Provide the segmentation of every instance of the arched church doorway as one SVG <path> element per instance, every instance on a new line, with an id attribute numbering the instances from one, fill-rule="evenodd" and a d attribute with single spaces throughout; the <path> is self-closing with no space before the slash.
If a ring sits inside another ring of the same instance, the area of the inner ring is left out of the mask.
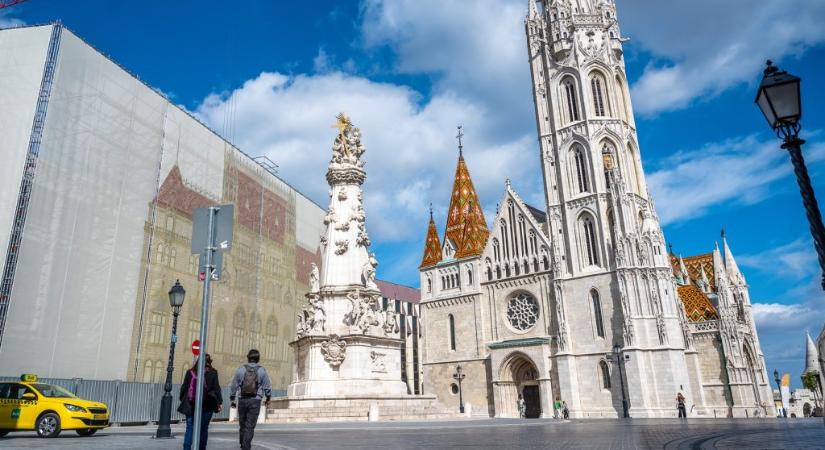
<path id="1" fill-rule="evenodd" d="M 520 396 L 525 400 L 525 418 L 539 418 L 542 412 L 541 407 L 541 397 L 538 379 L 538 372 L 534 363 L 525 355 L 518 353 L 513 355 L 502 364 L 499 385 L 506 392 L 500 397 L 506 404 L 501 405 L 497 404 L 496 408 L 504 412 L 509 416 L 518 417 L 518 397 Z"/>

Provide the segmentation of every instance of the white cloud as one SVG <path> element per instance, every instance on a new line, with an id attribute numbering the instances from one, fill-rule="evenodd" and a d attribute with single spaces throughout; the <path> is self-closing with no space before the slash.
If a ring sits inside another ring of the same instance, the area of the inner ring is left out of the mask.
<path id="1" fill-rule="evenodd" d="M 675 152 L 670 158 L 657 162 L 658 169 L 648 170 L 647 182 L 655 199 L 658 213 L 663 224 L 667 224 L 702 217 L 713 207 L 730 203 L 754 204 L 778 193 L 774 183 L 792 173 L 792 167 L 785 152 L 778 149 L 779 143 L 774 139 L 762 141 L 753 136 L 746 136 L 708 144 L 699 149 Z M 808 165 L 821 161 L 825 155 L 825 143 L 809 143 L 806 149 Z M 793 184 L 787 183 L 784 188 L 793 188 Z M 813 137 L 819 133 L 814 130 Z"/>
<path id="2" fill-rule="evenodd" d="M 755 322 L 760 331 L 771 332 L 782 332 L 803 331 L 811 326 L 817 316 L 813 310 L 806 305 L 802 304 L 758 303 L 752 303 L 752 310 Z"/>
<path id="3" fill-rule="evenodd" d="M 808 278 L 819 269 L 812 240 L 806 237 L 797 239 L 789 243 L 754 254 L 737 255 L 736 260 L 742 266 L 754 268 L 767 275 L 775 277 L 782 277 L 797 280 L 801 278 Z"/>
<path id="4" fill-rule="evenodd" d="M 780 60 L 786 57 L 802 55 L 808 47 L 820 44 L 825 40 L 825 2 L 804 0 L 724 0 L 696 0 L 688 2 L 674 2 L 655 0 L 619 1 L 618 10 L 624 34 L 629 36 L 642 48 L 652 53 L 657 60 L 649 64 L 633 87 L 634 107 L 638 114 L 651 114 L 688 107 L 695 99 L 712 97 L 738 84 L 757 82 L 766 59 Z"/>
<path id="5" fill-rule="evenodd" d="M 433 89 L 436 94 L 448 94 L 473 99 L 496 117 L 495 133 L 486 133 L 486 139 L 519 139 L 525 133 L 535 134 L 531 85 L 523 24 L 527 6 L 527 0 L 503 0 L 471 2 L 464 0 L 363 0 L 364 15 L 362 26 L 363 42 L 369 48 L 390 47 L 397 56 L 392 69 L 400 73 L 433 75 Z"/>
<path id="6" fill-rule="evenodd" d="M 321 74 L 289 76 L 278 73 L 264 73 L 231 93 L 210 95 L 196 110 L 197 115 L 216 129 L 222 129 L 228 104 L 234 111 L 236 144 L 250 154 L 268 156 L 276 162 L 283 177 L 322 205 L 328 204 L 327 189 L 324 177 L 335 132 L 331 126 L 338 111 L 346 111 L 362 130 L 368 178 L 365 187 L 365 199 L 369 228 L 374 240 L 422 242 L 426 229 L 428 205 L 431 200 L 439 212 L 447 209 L 457 156 L 454 124 L 463 123 L 467 132 L 465 139 L 465 156 L 482 200 L 490 208 L 503 190 L 503 181 L 508 175 L 527 191 L 538 192 L 540 175 L 533 165 L 523 163 L 524 159 L 537 157 L 531 149 L 534 140 L 526 137 L 500 144 L 486 142 L 479 131 L 495 128 L 495 119 L 476 103 L 449 94 L 437 95 L 422 104 L 420 95 L 409 87 L 379 82 L 337 72 Z"/>

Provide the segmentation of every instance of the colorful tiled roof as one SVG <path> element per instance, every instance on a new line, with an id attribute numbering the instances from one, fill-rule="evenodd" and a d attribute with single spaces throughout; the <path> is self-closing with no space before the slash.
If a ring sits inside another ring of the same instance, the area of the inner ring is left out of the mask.
<path id="1" fill-rule="evenodd" d="M 689 276 L 691 280 L 695 282 L 701 278 L 701 274 L 700 270 L 703 268 L 711 289 L 711 290 L 715 290 L 715 283 L 713 259 L 713 252 L 709 253 L 686 257 L 682 257 Z M 679 261 L 677 256 L 671 254 L 670 259 L 674 274 L 679 275 Z"/>
<path id="2" fill-rule="evenodd" d="M 699 289 L 696 285 L 690 284 L 677 287 L 678 294 L 683 304 L 688 319 L 692 322 L 700 322 L 717 319 L 718 315 L 717 311 L 706 294 Z"/>
<path id="3" fill-rule="evenodd" d="M 440 238 L 439 238 L 436 226 L 431 211 L 427 235 L 425 242 L 424 254 L 419 268 L 429 267 L 435 265 L 442 259 L 441 252 Z"/>
<path id="4" fill-rule="evenodd" d="M 480 255 L 483 251 L 489 233 L 480 203 L 463 156 L 459 156 L 448 214 L 445 237 L 456 245 L 456 258 Z"/>

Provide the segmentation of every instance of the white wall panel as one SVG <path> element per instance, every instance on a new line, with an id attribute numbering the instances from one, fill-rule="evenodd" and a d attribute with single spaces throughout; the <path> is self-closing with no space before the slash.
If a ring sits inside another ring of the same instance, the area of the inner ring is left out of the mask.
<path id="1" fill-rule="evenodd" d="M 0 161 L 0 240 L 0 272 L 6 258 L 6 254 L 26 156 L 37 98 L 41 82 L 52 26 L 0 30 Z"/>

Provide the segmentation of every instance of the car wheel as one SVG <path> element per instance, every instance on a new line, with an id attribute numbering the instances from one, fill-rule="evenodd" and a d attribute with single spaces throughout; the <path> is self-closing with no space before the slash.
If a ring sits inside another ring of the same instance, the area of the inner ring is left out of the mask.
<path id="1" fill-rule="evenodd" d="M 39 437 L 46 438 L 57 437 L 61 430 L 60 425 L 60 419 L 58 415 L 54 413 L 46 413 L 38 418 L 36 424 L 36 430 Z"/>
<path id="2" fill-rule="evenodd" d="M 77 428 L 76 433 L 81 436 L 86 437 L 94 435 L 98 430 L 99 429 L 78 429 Z"/>

